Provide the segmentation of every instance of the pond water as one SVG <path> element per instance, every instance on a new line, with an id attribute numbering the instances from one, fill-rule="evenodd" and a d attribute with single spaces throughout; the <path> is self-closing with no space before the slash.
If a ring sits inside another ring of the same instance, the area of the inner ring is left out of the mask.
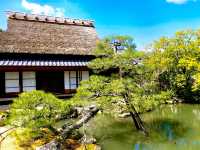
<path id="1" fill-rule="evenodd" d="M 151 112 L 146 113 L 141 115 L 142 119 L 145 123 L 145 126 L 149 132 L 148 138 L 136 130 L 130 118 L 124 119 L 118 119 L 113 117 L 109 115 L 99 115 L 89 122 L 86 128 L 86 132 L 91 135 L 97 138 L 99 144 L 102 146 L 103 150 L 178 150 L 196 150 L 200 149 L 200 105 L 192 105 L 181 104 L 177 105 L 166 105 L 159 108 Z"/>

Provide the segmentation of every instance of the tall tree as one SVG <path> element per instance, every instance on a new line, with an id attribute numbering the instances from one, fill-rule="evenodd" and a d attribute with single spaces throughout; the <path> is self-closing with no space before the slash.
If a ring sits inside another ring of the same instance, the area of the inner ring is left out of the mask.
<path id="1" fill-rule="evenodd" d="M 200 40 L 200 31 L 187 30 L 189 31 L 185 31 L 177 32 L 174 36 L 170 38 L 164 37 L 153 43 L 152 47 L 153 51 L 149 58 L 149 64 L 152 64 L 152 68 L 157 71 L 161 87 L 165 89 L 171 89 L 175 92 L 178 97 L 188 100 L 199 100 L 200 88 L 200 73 L 199 75 L 200 67 L 199 63 L 200 57 L 200 46 L 199 48 Z"/>
<path id="2" fill-rule="evenodd" d="M 100 105 L 101 107 L 106 105 L 108 106 L 117 101 L 121 101 L 125 104 L 126 108 L 130 113 L 136 128 L 141 131 L 147 134 L 147 131 L 144 126 L 142 121 L 139 116 L 138 113 L 142 108 L 159 104 L 159 98 L 160 93 L 157 89 L 156 83 L 153 79 L 153 74 L 152 70 L 148 69 L 145 64 L 145 56 L 143 52 L 139 52 L 135 50 L 135 45 L 132 38 L 127 36 L 116 36 L 106 38 L 98 43 L 96 49 L 94 53 L 96 57 L 89 65 L 89 67 L 93 72 L 93 74 L 88 81 L 84 81 L 78 89 L 77 93 L 73 99 L 82 101 L 86 100 L 88 102 L 94 102 Z"/>

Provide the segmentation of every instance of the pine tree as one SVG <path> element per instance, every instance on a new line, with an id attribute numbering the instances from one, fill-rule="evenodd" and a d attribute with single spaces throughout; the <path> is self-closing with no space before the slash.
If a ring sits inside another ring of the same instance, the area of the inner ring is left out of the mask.
<path id="1" fill-rule="evenodd" d="M 77 93 L 73 99 L 83 102 L 85 101 L 90 103 L 93 102 L 99 104 L 101 107 L 105 105 L 109 106 L 111 103 L 122 100 L 125 104 L 126 108 L 130 113 L 133 120 L 135 126 L 138 130 L 142 131 L 147 135 L 147 131 L 144 126 L 142 121 L 139 116 L 138 112 L 142 108 L 158 104 L 160 99 L 160 93 L 154 80 L 153 71 L 149 69 L 145 63 L 145 57 L 144 53 L 135 50 L 135 44 L 133 43 L 133 39 L 127 36 L 116 36 L 106 38 L 98 43 L 94 53 L 96 57 L 89 65 L 89 68 L 93 71 L 92 75 L 88 81 L 82 82 L 79 88 Z"/>

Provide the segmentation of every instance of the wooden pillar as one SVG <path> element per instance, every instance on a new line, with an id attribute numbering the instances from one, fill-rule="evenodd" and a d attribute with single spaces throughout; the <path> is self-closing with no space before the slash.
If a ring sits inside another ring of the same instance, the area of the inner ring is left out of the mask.
<path id="1" fill-rule="evenodd" d="M 5 94 L 5 72 L 0 72 L 0 96 L 6 95 Z"/>
<path id="2" fill-rule="evenodd" d="M 23 92 L 23 79 L 22 72 L 19 72 L 19 85 L 20 93 Z"/>

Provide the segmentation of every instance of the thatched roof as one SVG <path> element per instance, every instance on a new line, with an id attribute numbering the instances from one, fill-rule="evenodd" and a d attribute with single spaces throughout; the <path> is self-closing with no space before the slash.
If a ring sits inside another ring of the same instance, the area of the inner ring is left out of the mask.
<path id="1" fill-rule="evenodd" d="M 8 28 L 6 32 L 0 32 L 0 53 L 21 53 L 58 54 L 91 55 L 91 50 L 95 48 L 97 39 L 98 40 L 93 21 L 72 19 L 47 16 L 39 15 L 32 15 L 21 13 L 12 12 L 8 12 Z"/>

